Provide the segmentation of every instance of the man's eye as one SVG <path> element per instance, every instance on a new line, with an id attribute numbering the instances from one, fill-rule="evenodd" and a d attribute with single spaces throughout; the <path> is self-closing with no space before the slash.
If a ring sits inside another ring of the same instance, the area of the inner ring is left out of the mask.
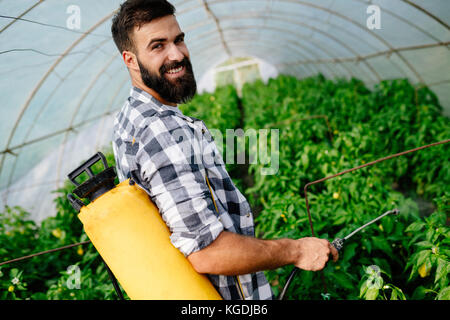
<path id="1" fill-rule="evenodd" d="M 176 40 L 176 43 L 180 43 L 184 42 L 184 38 L 180 38 Z"/>
<path id="2" fill-rule="evenodd" d="M 154 46 L 153 46 L 152 50 L 155 49 L 157 49 L 162 48 L 162 44 L 158 44 Z"/>

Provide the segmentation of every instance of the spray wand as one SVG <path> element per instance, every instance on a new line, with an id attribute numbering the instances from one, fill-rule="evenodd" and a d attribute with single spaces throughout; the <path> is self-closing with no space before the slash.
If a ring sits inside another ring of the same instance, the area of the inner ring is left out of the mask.
<path id="1" fill-rule="evenodd" d="M 332 245 L 336 248 L 338 252 L 340 252 L 342 248 L 345 241 L 368 226 L 372 224 L 386 216 L 390 214 L 398 215 L 399 214 L 399 210 L 398 209 L 394 209 L 386 212 L 374 219 L 360 227 L 356 229 L 352 232 L 343 238 L 336 238 L 332 243 Z"/>
<path id="2" fill-rule="evenodd" d="M 337 250 L 339 253 L 342 249 L 345 241 L 346 241 L 351 237 L 377 221 L 390 214 L 396 215 L 400 214 L 398 209 L 394 209 L 386 212 L 374 219 L 356 229 L 349 234 L 343 238 L 337 238 L 331 243 Z M 279 297 L 279 300 L 283 300 L 286 293 L 293 279 L 297 269 L 296 267 L 291 274 L 290 274 L 286 283 Z"/>

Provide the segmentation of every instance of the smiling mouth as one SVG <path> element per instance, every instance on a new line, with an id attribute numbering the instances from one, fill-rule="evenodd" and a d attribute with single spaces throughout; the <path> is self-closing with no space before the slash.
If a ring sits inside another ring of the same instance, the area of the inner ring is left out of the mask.
<path id="1" fill-rule="evenodd" d="M 168 70 L 166 73 L 169 74 L 174 75 L 180 73 L 182 70 L 183 72 L 184 67 L 182 66 L 180 66 L 180 67 Z"/>

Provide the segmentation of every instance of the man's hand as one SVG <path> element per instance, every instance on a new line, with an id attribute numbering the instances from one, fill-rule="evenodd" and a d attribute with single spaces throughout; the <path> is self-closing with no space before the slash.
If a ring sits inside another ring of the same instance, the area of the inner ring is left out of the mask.
<path id="1" fill-rule="evenodd" d="M 302 269 L 306 270 L 317 271 L 323 269 L 327 262 L 331 253 L 335 262 L 338 258 L 338 252 L 327 240 L 315 238 L 264 240 L 246 236 L 239 235 L 228 231 L 223 231 L 210 245 L 189 255 L 188 259 L 198 273 L 229 275 L 237 275 L 251 273 L 258 271 L 275 269 L 289 264 L 293 264 Z"/>
<path id="2" fill-rule="evenodd" d="M 307 237 L 296 240 L 298 248 L 298 257 L 295 263 L 296 267 L 304 270 L 313 271 L 318 271 L 324 268 L 329 259 L 330 253 L 332 256 L 335 263 L 338 259 L 339 255 L 336 249 L 328 240 L 311 237 Z"/>

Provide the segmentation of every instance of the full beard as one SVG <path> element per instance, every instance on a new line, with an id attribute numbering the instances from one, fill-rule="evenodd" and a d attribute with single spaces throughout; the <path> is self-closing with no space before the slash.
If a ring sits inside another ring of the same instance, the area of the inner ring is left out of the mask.
<path id="1" fill-rule="evenodd" d="M 140 70 L 143 83 L 148 87 L 154 90 L 165 100 L 172 103 L 181 104 L 189 102 L 194 96 L 197 90 L 196 81 L 193 72 L 192 66 L 189 59 L 186 56 L 181 62 L 177 62 L 165 65 L 162 66 L 159 71 L 160 75 L 155 74 L 151 72 L 137 59 Z M 167 79 L 164 75 L 168 70 L 180 67 L 182 65 L 185 69 L 185 74 L 173 80 L 173 82 Z"/>

